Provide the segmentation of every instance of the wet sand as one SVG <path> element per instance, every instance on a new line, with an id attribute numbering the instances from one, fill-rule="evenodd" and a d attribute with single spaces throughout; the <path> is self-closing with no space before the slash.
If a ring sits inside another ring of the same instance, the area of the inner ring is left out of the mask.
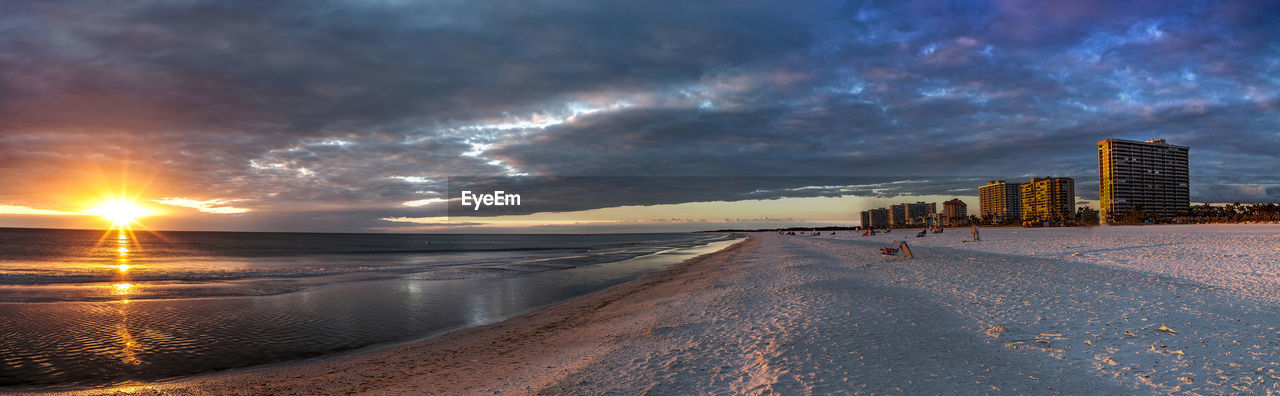
<path id="1" fill-rule="evenodd" d="M 1234 290 L 1146 272 L 1057 259 L 919 246 L 914 261 L 885 261 L 875 250 L 883 241 L 801 237 L 763 233 L 721 251 L 699 257 L 615 287 L 496 324 L 453 332 L 418 342 L 321 361 L 214 374 L 166 382 L 84 391 L 89 394 L 264 394 L 440 394 L 759 393 L 1105 393 L 1260 393 L 1280 389 L 1278 349 L 1280 313 L 1275 303 L 1244 298 Z"/>

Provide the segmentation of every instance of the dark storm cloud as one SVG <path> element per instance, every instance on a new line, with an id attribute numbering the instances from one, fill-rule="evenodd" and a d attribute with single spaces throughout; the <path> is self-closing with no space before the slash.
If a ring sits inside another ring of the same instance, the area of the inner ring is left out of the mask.
<path id="1" fill-rule="evenodd" d="M 877 7 L 873 3 L 850 7 L 840 21 L 816 22 L 827 35 L 811 44 L 809 79 L 783 90 L 763 86 L 759 95 L 736 95 L 723 110 L 695 107 L 626 110 L 597 115 L 542 130 L 537 138 L 501 146 L 493 154 L 521 168 L 543 173 L 570 171 L 644 175 L 665 172 L 750 175 L 832 175 L 987 174 L 1076 177 L 1079 196 L 1097 200 L 1096 141 L 1112 137 L 1139 139 L 1158 137 L 1193 147 L 1193 182 L 1234 174 L 1264 176 L 1278 157 L 1276 97 L 1280 83 L 1272 74 L 1280 69 L 1280 50 L 1270 43 L 1278 34 L 1249 11 L 1275 10 L 1275 3 L 1229 4 L 1132 3 L 1121 7 L 1089 2 L 1060 6 L 1006 2 L 967 4 L 948 2 Z M 1254 184 L 1212 193 L 1194 188 L 1196 200 L 1280 198 L 1258 194 Z M 555 148 L 572 144 L 601 155 L 584 157 Z M 591 139 L 610 130 L 621 138 Z"/>
<path id="2" fill-rule="evenodd" d="M 714 4 L 684 5 L 675 13 L 655 5 L 525 3 L 518 7 L 457 2 L 407 3 L 327 2 L 218 2 L 97 7 L 91 4 L 6 3 L 0 30 L 0 128 L 4 133 L 0 154 L 8 180 L 57 180 L 87 162 L 104 169 L 151 169 L 172 194 L 204 198 L 238 199 L 238 206 L 275 210 L 309 206 L 350 204 L 394 207 L 405 201 L 443 195 L 443 180 L 447 175 L 502 174 L 510 170 L 482 156 L 478 146 L 508 134 L 471 126 L 517 114 L 565 115 L 579 98 L 621 91 L 655 91 L 698 79 L 716 69 L 746 67 L 786 52 L 803 50 L 806 36 L 801 15 L 778 5 L 739 4 L 727 13 Z M 50 205 L 23 183 L 7 183 L 1 192 L 9 203 Z"/>
<path id="3" fill-rule="evenodd" d="M 254 210 L 256 222 L 325 225 L 334 220 L 358 228 L 380 224 L 378 218 L 432 216 L 434 208 L 402 206 L 403 202 L 444 197 L 446 177 L 459 175 L 883 177 L 937 176 L 911 190 L 879 190 L 879 194 L 973 194 L 983 175 L 1075 177 L 1080 198 L 1096 199 L 1096 142 L 1105 138 L 1160 138 L 1192 147 L 1193 201 L 1276 200 L 1280 184 L 1271 178 L 1279 151 L 1280 33 L 1268 17 L 1280 13 L 1277 2 L 1065 2 L 1002 1 L 836 2 L 522 2 L 514 5 L 467 2 L 290 2 L 193 1 L 180 3 L 7 2 L 0 7 L 0 178 L 0 203 L 40 207 L 58 205 L 32 185 L 68 178 L 88 167 L 149 172 L 169 195 L 201 200 L 220 199 Z M 781 186 L 728 185 L 720 196 L 674 185 L 662 199 L 602 200 L 593 205 L 742 199 L 744 191 L 786 191 L 753 196 L 763 199 L 822 191 L 796 179 Z"/>

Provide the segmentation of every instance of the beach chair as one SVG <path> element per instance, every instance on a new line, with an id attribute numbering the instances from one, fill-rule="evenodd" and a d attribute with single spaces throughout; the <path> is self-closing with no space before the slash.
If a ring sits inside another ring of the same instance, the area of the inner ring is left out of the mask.
<path id="1" fill-rule="evenodd" d="M 881 248 L 881 257 L 886 261 L 892 261 L 908 259 L 912 259 L 913 256 L 909 247 L 905 241 L 896 241 L 892 246 Z"/>

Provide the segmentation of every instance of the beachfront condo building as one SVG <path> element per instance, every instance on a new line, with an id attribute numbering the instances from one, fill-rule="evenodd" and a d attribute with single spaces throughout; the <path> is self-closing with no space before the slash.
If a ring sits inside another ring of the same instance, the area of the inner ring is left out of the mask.
<path id="1" fill-rule="evenodd" d="M 967 204 L 957 198 L 943 202 L 943 210 L 941 216 L 942 223 L 952 226 L 958 226 L 966 224 L 968 221 Z"/>
<path id="2" fill-rule="evenodd" d="M 885 228 L 889 226 L 889 209 L 883 208 L 877 208 L 864 211 L 861 212 L 861 226 L 864 228 Z"/>
<path id="3" fill-rule="evenodd" d="M 1011 220 L 1021 220 L 1020 183 L 1007 183 L 1003 180 L 992 180 L 979 188 L 980 216 L 984 222 L 1001 223 Z"/>
<path id="4" fill-rule="evenodd" d="M 1103 224 L 1117 222 L 1138 209 L 1145 215 L 1171 218 L 1190 208 L 1189 193 L 1189 147 L 1168 144 L 1162 139 L 1139 141 L 1116 139 L 1107 139 L 1097 143 L 1098 151 L 1100 206 L 1100 220 Z"/>
<path id="5" fill-rule="evenodd" d="M 908 219 L 907 215 L 906 204 L 898 204 L 896 205 L 891 205 L 888 209 L 889 220 L 890 225 L 897 226 L 903 226 L 908 224 Z"/>
<path id="6" fill-rule="evenodd" d="M 908 220 L 911 224 L 918 225 L 923 225 L 928 224 L 931 216 L 932 215 L 937 212 L 936 207 L 936 203 L 917 202 L 915 203 L 906 203 L 906 212 Z"/>
<path id="7" fill-rule="evenodd" d="M 929 223 L 930 216 L 936 212 L 936 203 L 917 202 L 915 203 L 905 203 L 892 205 L 888 208 L 890 225 L 897 226 L 924 225 Z"/>
<path id="8" fill-rule="evenodd" d="M 1030 182 L 1021 185 L 1019 194 L 1021 218 L 1024 224 L 1032 223 L 1068 221 L 1074 218 L 1075 206 L 1074 179 L 1062 177 L 1058 178 L 1048 177 L 1046 178 L 1032 178 Z"/>

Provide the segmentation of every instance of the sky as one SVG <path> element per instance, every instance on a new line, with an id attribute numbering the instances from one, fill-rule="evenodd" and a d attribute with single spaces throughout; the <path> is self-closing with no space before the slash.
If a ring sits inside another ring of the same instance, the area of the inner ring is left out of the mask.
<path id="1" fill-rule="evenodd" d="M 101 220 L 83 213 L 105 197 L 125 196 L 156 213 L 140 222 L 151 229 L 359 232 L 630 232 L 856 222 L 858 211 L 897 202 L 962 198 L 973 208 L 983 180 L 1054 176 L 1075 178 L 1080 203 L 1097 200 L 1096 142 L 1107 138 L 1160 139 L 1190 147 L 1192 202 L 1280 202 L 1280 116 L 1280 26 L 1269 20 L 1280 13 L 1277 1 L 1202 2 L 1160 1 L 805 1 L 521 1 L 219 1 L 153 2 L 4 1 L 0 13 L 0 227 L 102 227 Z M 502 216 L 465 216 L 445 211 L 450 179 L 505 176 L 526 190 L 521 212 Z M 590 184 L 537 189 L 548 178 L 584 177 Z"/>

